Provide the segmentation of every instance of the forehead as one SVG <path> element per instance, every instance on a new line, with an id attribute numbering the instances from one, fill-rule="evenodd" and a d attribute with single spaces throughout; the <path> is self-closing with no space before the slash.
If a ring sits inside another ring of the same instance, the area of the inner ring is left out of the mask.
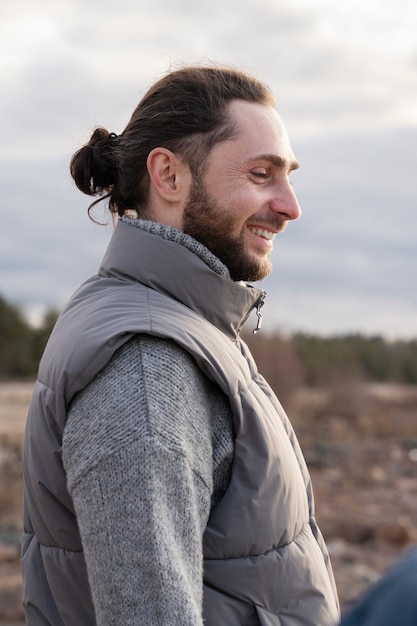
<path id="1" fill-rule="evenodd" d="M 230 140 L 224 143 L 224 148 L 241 160 L 257 159 L 262 155 L 270 155 L 278 163 L 287 164 L 291 170 L 297 165 L 285 127 L 276 109 L 272 106 L 239 100 L 234 100 L 229 105 L 229 113 L 236 126 L 237 132 Z"/>

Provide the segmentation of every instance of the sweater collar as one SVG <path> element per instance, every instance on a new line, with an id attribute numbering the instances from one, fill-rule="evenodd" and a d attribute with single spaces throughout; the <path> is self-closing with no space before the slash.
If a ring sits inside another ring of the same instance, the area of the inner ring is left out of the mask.
<path id="1" fill-rule="evenodd" d="M 199 314 L 230 337 L 235 340 L 248 316 L 255 307 L 260 307 L 265 296 L 265 292 L 242 282 L 235 282 L 230 279 L 228 269 L 209 250 L 191 237 L 173 228 L 143 220 L 129 220 L 121 219 L 118 223 L 113 234 L 99 270 L 99 275 L 106 276 L 129 277 L 155 290 L 175 299 Z"/>

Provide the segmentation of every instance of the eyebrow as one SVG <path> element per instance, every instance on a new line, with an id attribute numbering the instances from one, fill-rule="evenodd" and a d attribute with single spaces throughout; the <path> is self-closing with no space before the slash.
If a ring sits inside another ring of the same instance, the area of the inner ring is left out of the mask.
<path id="1" fill-rule="evenodd" d="M 276 154 L 267 154 L 259 155 L 256 160 L 265 160 L 270 162 L 274 165 L 281 168 L 287 168 L 288 166 L 289 171 L 293 171 L 299 168 L 300 166 L 299 162 L 296 160 L 291 161 L 290 163 L 284 158 Z"/>

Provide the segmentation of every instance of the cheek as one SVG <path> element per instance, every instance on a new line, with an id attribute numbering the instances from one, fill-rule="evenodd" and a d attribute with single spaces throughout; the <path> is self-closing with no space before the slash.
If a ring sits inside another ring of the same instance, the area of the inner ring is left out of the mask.
<path id="1" fill-rule="evenodd" d="M 242 195 L 242 190 L 244 190 L 247 185 L 247 178 L 240 175 L 240 173 L 219 168 L 219 169 L 207 173 L 207 174 L 204 178 L 204 184 L 211 195 L 214 195 L 219 201 L 223 202 L 236 196 Z"/>
<path id="2" fill-rule="evenodd" d="M 252 189 L 242 187 L 232 195 L 230 197 L 229 207 L 233 207 L 234 212 L 237 219 L 244 223 L 259 211 L 262 205 L 259 195 Z"/>

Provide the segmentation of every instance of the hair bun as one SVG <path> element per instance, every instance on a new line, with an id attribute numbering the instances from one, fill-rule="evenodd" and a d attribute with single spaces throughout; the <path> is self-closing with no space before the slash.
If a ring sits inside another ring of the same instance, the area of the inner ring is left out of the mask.
<path id="1" fill-rule="evenodd" d="M 108 193 L 117 181 L 118 157 L 117 153 L 118 145 L 118 136 L 114 133 L 109 133 L 104 127 L 99 127 L 94 130 L 88 143 L 75 153 L 71 160 L 70 171 L 75 183 L 80 190 L 88 195 L 100 195 L 104 193 Z"/>

